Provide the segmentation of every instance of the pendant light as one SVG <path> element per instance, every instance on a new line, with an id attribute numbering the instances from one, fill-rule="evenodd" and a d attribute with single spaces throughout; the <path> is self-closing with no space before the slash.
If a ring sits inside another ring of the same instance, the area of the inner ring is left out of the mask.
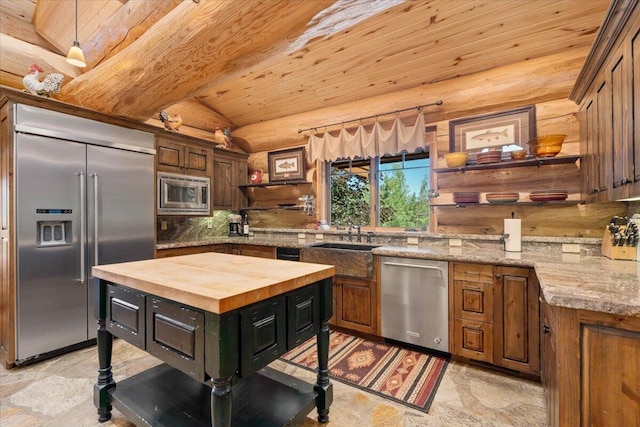
<path id="1" fill-rule="evenodd" d="M 83 68 L 86 67 L 86 63 L 83 52 L 78 41 L 78 33 L 77 35 L 78 21 L 77 17 L 78 15 L 78 0 L 75 0 L 75 38 L 73 43 L 69 50 L 66 60 L 72 65 Z"/>

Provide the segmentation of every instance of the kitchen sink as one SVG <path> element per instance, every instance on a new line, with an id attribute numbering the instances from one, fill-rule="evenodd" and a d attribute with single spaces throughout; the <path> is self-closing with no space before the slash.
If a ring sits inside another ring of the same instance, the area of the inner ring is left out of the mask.
<path id="1" fill-rule="evenodd" d="M 362 278 L 369 278 L 373 277 L 373 255 L 371 250 L 379 246 L 373 245 L 342 243 L 323 243 L 307 247 L 302 250 L 301 261 L 306 262 L 331 265 L 335 266 L 336 270 L 336 275 L 348 276 Z"/>
<path id="2" fill-rule="evenodd" d="M 351 243 L 320 243 L 322 244 L 312 245 L 313 248 L 338 249 L 348 250 L 365 251 L 370 251 L 375 248 L 380 246 L 378 245 L 352 244 Z"/>

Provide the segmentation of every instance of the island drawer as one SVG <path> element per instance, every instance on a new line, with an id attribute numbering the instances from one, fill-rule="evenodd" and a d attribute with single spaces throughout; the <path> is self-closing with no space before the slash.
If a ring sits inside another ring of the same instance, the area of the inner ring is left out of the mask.
<path id="1" fill-rule="evenodd" d="M 310 338 L 316 335 L 319 329 L 320 321 L 319 286 L 310 286 L 287 294 L 287 350 L 291 350 Z"/>
<path id="2" fill-rule="evenodd" d="M 204 313 L 189 306 L 151 296 L 148 296 L 146 310 L 146 342 L 147 352 L 160 359 L 166 363 L 200 381 L 204 381 Z"/>
<path id="3" fill-rule="evenodd" d="M 107 289 L 106 320 L 106 329 L 112 334 L 124 340 L 141 349 L 145 350 L 145 295 L 131 289 L 108 284 Z"/>
<path id="4" fill-rule="evenodd" d="M 284 296 L 278 296 L 253 305 L 240 311 L 240 376 L 245 377 L 256 371 L 285 353 L 286 349 L 287 330 L 286 313 L 286 300 Z"/>

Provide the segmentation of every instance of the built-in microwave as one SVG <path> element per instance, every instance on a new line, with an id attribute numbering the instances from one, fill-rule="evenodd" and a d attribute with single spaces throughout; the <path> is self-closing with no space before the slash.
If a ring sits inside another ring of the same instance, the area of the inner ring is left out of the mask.
<path id="1" fill-rule="evenodd" d="M 157 212 L 158 215 L 211 215 L 210 198 L 210 179 L 206 177 L 182 175 L 162 172 L 157 172 L 158 201 Z"/>

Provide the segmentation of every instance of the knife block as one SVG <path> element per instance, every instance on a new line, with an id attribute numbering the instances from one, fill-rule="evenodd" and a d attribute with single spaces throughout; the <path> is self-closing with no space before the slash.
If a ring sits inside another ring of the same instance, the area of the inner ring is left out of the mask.
<path id="1" fill-rule="evenodd" d="M 607 227 L 605 227 L 605 230 L 601 248 L 602 255 L 608 258 L 616 260 L 636 260 L 637 247 L 627 246 L 612 246 L 612 237 Z"/>

